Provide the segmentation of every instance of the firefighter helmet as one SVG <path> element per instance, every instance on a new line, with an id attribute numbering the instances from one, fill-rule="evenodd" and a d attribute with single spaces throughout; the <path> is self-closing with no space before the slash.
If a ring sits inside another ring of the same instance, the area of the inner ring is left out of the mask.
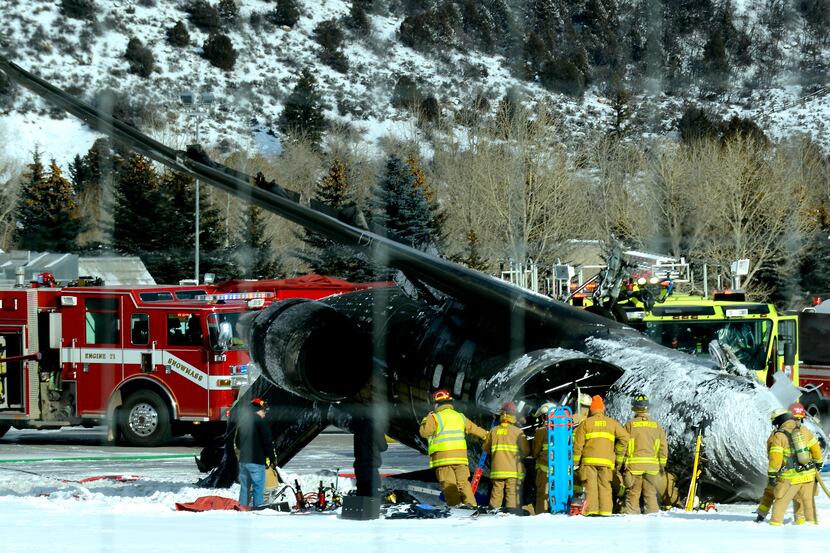
<path id="1" fill-rule="evenodd" d="M 789 406 L 789 410 L 792 415 L 795 419 L 804 419 L 806 416 L 806 411 L 803 405 L 799 402 L 795 402 Z"/>
<path id="2" fill-rule="evenodd" d="M 591 396 L 585 393 L 580 393 L 578 402 L 580 406 L 589 407 L 591 406 L 592 400 Z"/>
<path id="3" fill-rule="evenodd" d="M 648 409 L 649 405 L 649 399 L 646 394 L 638 393 L 632 399 L 632 410 L 644 410 Z"/>
<path id="4" fill-rule="evenodd" d="M 516 413 L 516 405 L 512 402 L 505 402 L 501 407 L 500 411 L 502 414 L 515 415 Z"/>
<path id="5" fill-rule="evenodd" d="M 556 407 L 556 403 L 550 402 L 546 402 L 539 407 L 535 413 L 535 416 L 539 417 L 543 416 L 547 416 L 548 412 L 553 408 Z"/>
<path id="6" fill-rule="evenodd" d="M 433 393 L 433 401 L 437 403 L 444 402 L 452 401 L 453 399 L 448 391 L 444 389 L 439 389 Z"/>
<path id="7" fill-rule="evenodd" d="M 772 411 L 770 415 L 771 422 L 775 426 L 780 426 L 784 422 L 793 418 L 789 410 L 785 408 L 779 408 Z"/>

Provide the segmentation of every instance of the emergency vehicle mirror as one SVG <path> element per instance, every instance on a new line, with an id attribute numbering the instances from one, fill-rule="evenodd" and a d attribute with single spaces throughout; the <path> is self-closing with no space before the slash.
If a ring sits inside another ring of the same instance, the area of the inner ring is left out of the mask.
<path id="1" fill-rule="evenodd" d="M 226 321 L 219 322 L 218 346 L 222 351 L 227 350 L 230 345 L 232 337 L 232 328 L 230 323 Z"/>
<path id="2" fill-rule="evenodd" d="M 795 363 L 795 351 L 794 344 L 790 342 L 783 343 L 783 349 L 784 365 L 793 366 Z"/>

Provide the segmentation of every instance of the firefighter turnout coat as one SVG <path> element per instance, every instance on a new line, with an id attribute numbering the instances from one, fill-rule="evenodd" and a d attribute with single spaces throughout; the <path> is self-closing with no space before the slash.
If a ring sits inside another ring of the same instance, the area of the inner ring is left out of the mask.
<path id="1" fill-rule="evenodd" d="M 574 438 L 574 464 L 579 467 L 579 477 L 583 484 L 586 495 L 585 515 L 611 515 L 613 510 L 611 482 L 615 467 L 619 468 L 623 461 L 629 438 L 628 432 L 615 420 L 607 416 L 601 411 L 592 411 L 589 417 L 583 421 L 577 429 Z"/>
<path id="2" fill-rule="evenodd" d="M 663 489 L 660 474 L 664 471 L 668 454 L 667 441 L 665 431 L 657 422 L 650 419 L 646 413 L 637 411 L 634 418 L 625 425 L 625 429 L 630 435 L 624 461 L 625 473 L 622 477 L 626 487 L 626 514 L 640 514 L 641 510 L 640 503 L 644 499 L 646 513 L 658 512 L 660 507 L 659 496 Z"/>
<path id="3" fill-rule="evenodd" d="M 490 477 L 491 481 L 491 491 L 490 506 L 496 508 L 501 507 L 504 499 L 504 506 L 508 508 L 518 508 L 518 485 L 524 476 L 523 459 L 529 455 L 530 449 L 527 438 L 522 430 L 515 425 L 516 418 L 511 415 L 502 415 L 500 424 L 490 430 L 484 442 L 483 450 L 490 455 L 491 463 Z"/>
<path id="4" fill-rule="evenodd" d="M 463 465 L 468 466 L 468 458 L 465 434 L 471 434 L 483 440 L 487 437 L 487 431 L 476 425 L 459 412 L 455 410 L 451 404 L 445 404 L 438 407 L 435 411 L 430 413 L 422 420 L 419 432 L 422 438 L 428 438 L 428 453 L 430 457 L 430 468 L 452 465 Z"/>
<path id="5" fill-rule="evenodd" d="M 805 522 L 816 523 L 816 516 L 814 498 L 817 474 L 813 466 L 806 467 L 799 464 L 791 436 L 795 432 L 800 432 L 806 448 L 808 448 L 813 462 L 820 462 L 823 456 L 818 441 L 810 431 L 793 420 L 786 420 L 778 429 L 774 430 L 767 442 L 769 462 L 768 475 L 777 479 L 773 489 L 773 499 L 771 525 L 781 525 L 790 500 L 795 502 L 797 512 L 795 518 L 797 523 Z"/>

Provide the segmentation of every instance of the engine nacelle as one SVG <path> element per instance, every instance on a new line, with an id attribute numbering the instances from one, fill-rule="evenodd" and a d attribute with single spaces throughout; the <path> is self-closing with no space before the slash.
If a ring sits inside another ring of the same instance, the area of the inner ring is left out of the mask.
<path id="1" fill-rule="evenodd" d="M 348 318 L 328 305 L 316 301 L 296 298 L 275 303 L 259 314 L 251 325 L 251 356 L 267 380 L 303 398 L 328 402 L 341 401 L 354 395 L 369 381 L 372 369 L 370 340 L 351 323 Z"/>

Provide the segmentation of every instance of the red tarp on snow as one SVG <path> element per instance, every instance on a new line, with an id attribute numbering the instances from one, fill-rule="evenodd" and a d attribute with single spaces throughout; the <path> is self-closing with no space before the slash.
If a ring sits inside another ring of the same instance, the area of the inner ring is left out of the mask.
<path id="1" fill-rule="evenodd" d="M 219 496 L 203 496 L 192 502 L 186 503 L 175 503 L 176 510 L 181 511 L 200 512 L 212 510 L 230 510 L 245 511 L 250 510 L 250 507 L 241 506 L 237 500 Z"/>

